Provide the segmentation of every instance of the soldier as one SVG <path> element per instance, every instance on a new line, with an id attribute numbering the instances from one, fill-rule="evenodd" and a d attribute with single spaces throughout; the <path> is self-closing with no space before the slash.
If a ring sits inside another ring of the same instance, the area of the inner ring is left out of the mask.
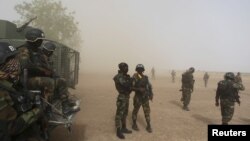
<path id="1" fill-rule="evenodd" d="M 155 80 L 155 71 L 154 66 L 151 70 L 151 75 L 153 80 Z"/>
<path id="2" fill-rule="evenodd" d="M 53 63 L 50 57 L 52 55 L 56 48 L 56 45 L 49 41 L 42 45 L 41 51 L 40 49 L 38 52 L 38 53 L 32 55 L 31 60 L 31 61 L 36 69 L 36 74 L 34 74 L 36 77 L 30 79 L 30 81 L 29 85 L 30 89 L 36 89 L 38 86 L 36 82 L 37 78 L 44 78 L 48 77 L 48 79 L 52 79 L 54 87 L 54 94 L 49 97 L 50 98 L 50 102 L 54 100 L 59 99 L 62 101 L 62 110 L 65 115 L 69 115 L 75 112 L 81 111 L 80 110 L 80 109 L 77 105 L 76 107 L 75 101 L 69 99 L 69 93 L 67 84 L 66 80 L 62 78 L 55 73 L 53 69 Z"/>
<path id="3" fill-rule="evenodd" d="M 43 31 L 39 29 L 33 28 L 26 32 L 25 36 L 26 40 L 26 43 L 22 46 L 18 48 L 19 53 L 18 56 L 21 67 L 21 81 L 25 86 L 26 84 L 25 83 L 36 85 L 38 89 L 44 90 L 43 91 L 45 99 L 46 98 L 51 95 L 53 94 L 54 88 L 54 84 L 53 79 L 46 77 L 38 77 L 36 76 L 40 76 L 40 72 L 32 61 L 33 58 L 32 57 L 37 55 L 39 51 L 39 48 L 43 42 L 43 41 L 45 38 L 44 33 Z M 26 77 L 25 75 L 25 71 L 23 70 L 27 70 L 28 72 Z M 29 82 L 25 82 L 26 78 L 27 77 L 28 81 Z M 32 87 L 28 85 L 27 87 L 31 88 Z M 34 88 L 33 86 L 32 89 Z"/>
<path id="4" fill-rule="evenodd" d="M 113 81 L 114 79 L 115 85 L 115 86 L 119 94 L 116 102 L 117 107 L 115 119 L 116 133 L 117 137 L 121 139 L 123 139 L 126 137 L 122 134 L 125 133 L 132 133 L 132 131 L 127 129 L 126 126 L 126 118 L 128 113 L 129 103 L 130 94 L 132 91 L 132 84 L 131 77 L 127 74 L 128 70 L 128 65 L 125 63 L 123 62 L 118 65 L 119 68 L 118 73 L 118 74 L 114 76 Z"/>
<path id="5" fill-rule="evenodd" d="M 206 71 L 203 78 L 204 82 L 206 88 L 207 87 L 207 83 L 208 83 L 209 76 L 207 72 Z"/>
<path id="6" fill-rule="evenodd" d="M 176 73 L 173 69 L 171 73 L 172 79 L 173 84 L 175 81 L 175 79 Z"/>
<path id="7" fill-rule="evenodd" d="M 222 124 L 224 125 L 228 125 L 228 122 L 232 119 L 234 112 L 234 106 L 236 101 L 240 106 L 240 102 L 237 90 L 243 90 L 245 89 L 242 83 L 235 83 L 235 77 L 234 73 L 230 72 L 227 72 L 224 76 L 224 80 L 223 80 L 218 83 L 217 92 L 216 90 L 215 104 L 218 108 L 219 104 L 221 106 Z M 220 103 L 219 101 L 220 99 Z"/>
<path id="8" fill-rule="evenodd" d="M 16 57 L 17 50 L 12 46 L 8 43 L 4 42 L 0 42 L 0 141 L 12 141 L 16 138 L 20 139 L 19 135 L 24 133 L 29 128 L 40 118 L 42 114 L 42 110 L 38 107 L 33 107 L 28 103 L 24 101 L 26 97 L 17 92 L 13 86 L 19 81 L 20 66 L 19 62 Z M 31 107 L 28 109 L 26 108 Z"/>
<path id="9" fill-rule="evenodd" d="M 181 90 L 182 92 L 182 96 L 181 101 L 183 101 L 183 110 L 189 111 L 188 105 L 189 105 L 191 98 L 191 94 L 193 91 L 194 83 L 195 81 L 193 77 L 193 72 L 194 74 L 195 70 L 192 66 L 191 68 L 189 68 L 186 72 L 182 74 L 182 86 Z"/>
<path id="10" fill-rule="evenodd" d="M 241 73 L 239 72 L 238 72 L 235 78 L 235 82 L 238 83 L 242 83 Z"/>
<path id="11" fill-rule="evenodd" d="M 138 131 L 139 129 L 136 122 L 137 118 L 137 115 L 140 108 L 142 105 L 147 125 L 146 129 L 150 134 L 152 131 L 152 130 L 150 122 L 150 109 L 149 100 L 153 101 L 153 97 L 152 86 L 149 81 L 147 76 L 142 73 L 145 71 L 143 64 L 138 64 L 135 69 L 137 73 L 136 72 L 133 76 L 133 90 L 135 90 L 134 100 L 133 102 L 134 108 L 132 114 L 132 118 L 133 122 L 132 129 Z"/>

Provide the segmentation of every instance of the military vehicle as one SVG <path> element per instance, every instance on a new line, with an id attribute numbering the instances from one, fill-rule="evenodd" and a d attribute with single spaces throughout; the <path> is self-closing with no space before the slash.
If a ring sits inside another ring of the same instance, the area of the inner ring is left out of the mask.
<path id="1" fill-rule="evenodd" d="M 79 66 L 79 52 L 63 44 L 59 43 L 55 41 L 51 41 L 56 45 L 57 46 L 53 56 L 52 55 L 53 61 L 53 66 L 56 73 L 67 80 L 68 86 L 74 89 L 77 84 L 78 84 Z M 18 28 L 14 23 L 4 20 L 0 20 L 0 41 L 3 41 L 8 42 L 12 45 L 17 48 L 25 43 L 25 34 L 31 27 L 27 25 L 35 18 L 33 18 L 22 26 Z M 52 40 L 47 39 L 45 39 L 50 41 Z"/>
<path id="2" fill-rule="evenodd" d="M 54 70 L 59 76 L 64 78 L 67 82 L 69 87 L 75 89 L 75 87 L 78 83 L 79 67 L 79 52 L 63 44 L 59 43 L 55 41 L 52 41 L 56 46 L 56 49 L 52 56 L 53 62 L 53 66 Z M 0 20 L 0 41 L 9 42 L 13 47 L 17 48 L 21 46 L 26 42 L 25 38 L 25 34 L 28 30 L 32 28 L 32 27 L 27 25 L 34 19 L 32 19 L 26 23 L 22 26 L 18 28 L 14 23 L 4 20 Z M 52 103 L 50 103 L 44 99 L 42 97 L 41 100 L 42 101 L 51 107 L 51 110 L 47 112 L 50 125 L 51 129 L 49 130 L 52 130 L 59 125 L 63 125 L 70 130 L 71 126 L 73 122 L 73 119 L 76 113 L 74 113 L 70 115 L 63 115 L 62 112 L 61 100 L 56 100 Z M 73 98 L 76 102 L 76 106 L 79 107 L 80 105 L 80 101 L 77 97 L 73 97 Z M 41 90 L 29 90 L 29 93 L 41 93 Z M 52 40 L 47 39 L 46 38 L 47 42 Z"/>

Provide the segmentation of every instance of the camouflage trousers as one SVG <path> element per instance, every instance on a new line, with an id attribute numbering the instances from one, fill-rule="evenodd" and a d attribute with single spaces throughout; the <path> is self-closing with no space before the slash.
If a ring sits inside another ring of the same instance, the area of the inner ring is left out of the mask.
<path id="1" fill-rule="evenodd" d="M 116 106 L 117 106 L 116 114 L 115 119 L 115 124 L 116 128 L 122 128 L 122 126 L 126 126 L 126 118 L 128 114 L 129 102 L 129 95 L 121 94 L 119 94 L 117 98 Z"/>
<path id="2" fill-rule="evenodd" d="M 233 101 L 229 99 L 220 99 L 221 112 L 222 118 L 222 123 L 229 123 L 227 122 L 231 121 L 232 118 L 234 113 L 234 103 L 235 105 L 234 101 Z"/>
<path id="3" fill-rule="evenodd" d="M 189 88 L 183 88 L 182 91 L 182 98 L 184 107 L 187 107 L 189 104 L 190 103 L 192 90 Z"/>
<path id="4" fill-rule="evenodd" d="M 32 90 L 42 90 L 44 95 L 46 99 L 52 98 L 53 99 L 59 99 L 57 98 L 66 99 L 68 96 L 68 87 L 65 79 L 61 78 L 57 78 L 43 77 L 33 77 L 29 79 L 28 84 L 28 89 Z"/>
<path id="5" fill-rule="evenodd" d="M 150 120 L 150 111 L 149 98 L 145 96 L 146 97 L 140 96 L 142 95 L 137 95 L 135 94 L 133 101 L 134 108 L 132 114 L 132 120 L 135 121 L 137 120 L 137 115 L 139 110 L 142 105 L 144 113 L 144 115 L 147 123 L 148 122 L 149 124 Z"/>

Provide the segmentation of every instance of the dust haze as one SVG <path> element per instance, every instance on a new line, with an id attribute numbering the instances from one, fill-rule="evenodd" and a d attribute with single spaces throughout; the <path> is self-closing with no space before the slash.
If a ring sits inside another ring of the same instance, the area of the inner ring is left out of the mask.
<path id="1" fill-rule="evenodd" d="M 250 0 L 211 0 L 207 1 L 197 0 L 76 0 L 72 1 L 66 0 L 62 0 L 63 4 L 71 10 L 76 12 L 75 16 L 81 30 L 83 39 L 83 43 L 80 49 L 81 55 L 81 63 L 79 83 L 75 90 L 70 91 L 82 99 L 81 111 L 77 116 L 77 118 L 72 128 L 72 134 L 66 134 L 66 129 L 62 127 L 53 131 L 51 141 L 59 140 L 64 141 L 114 141 L 118 140 L 115 134 L 114 118 L 116 107 L 117 92 L 115 88 L 112 78 L 117 72 L 119 62 L 126 62 L 129 66 L 129 75 L 135 73 L 135 66 L 139 63 L 143 64 L 147 70 L 144 72 L 150 76 L 150 71 L 153 66 L 156 71 L 156 80 L 151 80 L 153 87 L 154 97 L 154 101 L 150 103 L 153 134 L 147 133 L 145 129 L 146 124 L 142 110 L 139 111 L 138 120 L 139 132 L 133 131 L 132 135 L 126 135 L 126 139 L 133 141 L 143 140 L 144 141 L 150 141 L 154 140 L 161 141 L 203 141 L 207 140 L 207 124 L 221 124 L 220 108 L 215 107 L 215 91 L 217 84 L 223 77 L 224 72 L 230 71 L 235 72 L 245 72 L 242 76 L 246 90 L 240 94 L 242 102 L 240 106 L 236 105 L 232 124 L 250 124 L 250 91 L 248 87 L 250 84 L 250 70 L 249 60 L 250 44 Z M 195 82 L 195 86 L 190 105 L 191 111 L 187 112 L 182 110 L 182 105 L 180 101 L 181 94 L 179 90 L 181 86 L 181 73 L 192 66 L 197 70 L 194 74 Z M 133 92 L 130 99 L 130 105 L 128 119 L 128 128 L 131 129 L 132 120 L 131 115 L 133 104 Z M 208 88 L 204 87 L 203 77 L 204 71 L 209 71 L 210 78 L 208 82 Z M 10 10 L 11 15 L 0 13 L 1 18 L 12 18 L 13 20 L 17 17 L 14 12 Z M 176 79 L 175 83 L 171 83 L 170 72 L 172 69 L 177 70 Z M 1 9 L 10 8 L 20 0 L 12 0 L 4 7 L 0 4 Z M 105 73 L 105 75 L 97 75 L 97 73 Z"/>

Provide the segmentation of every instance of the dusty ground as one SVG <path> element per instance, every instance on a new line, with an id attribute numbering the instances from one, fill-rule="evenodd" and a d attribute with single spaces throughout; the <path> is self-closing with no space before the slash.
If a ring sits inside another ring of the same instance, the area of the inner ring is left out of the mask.
<path id="1" fill-rule="evenodd" d="M 196 72 L 195 75 L 196 82 L 190 105 L 190 111 L 184 111 L 180 108 L 182 107 L 180 100 L 181 93 L 179 91 L 181 85 L 180 80 L 180 71 L 177 75 L 177 82 L 171 83 L 170 76 L 157 76 L 156 80 L 152 80 L 154 95 L 154 101 L 150 103 L 152 112 L 151 113 L 153 132 L 150 134 L 146 132 L 145 125 L 146 125 L 142 109 L 140 109 L 138 120 L 139 132 L 133 131 L 131 135 L 126 135 L 126 140 L 137 141 L 141 140 L 146 141 L 207 141 L 207 124 L 221 124 L 221 117 L 219 108 L 215 106 L 214 100 L 217 83 L 223 77 L 221 73 L 216 73 L 210 74 L 210 78 L 207 89 L 205 88 L 202 79 L 203 72 Z M 115 89 L 113 80 L 112 79 L 113 75 L 81 74 L 80 81 L 76 91 L 72 91 L 82 98 L 81 112 L 77 116 L 71 134 L 67 133 L 65 128 L 61 127 L 57 128 L 52 134 L 52 141 L 114 141 L 119 140 L 115 135 L 114 118 L 116 107 L 115 105 L 117 93 Z M 242 103 L 240 106 L 236 105 L 235 108 L 235 113 L 231 124 L 250 124 L 250 75 L 244 75 L 243 80 L 246 90 L 240 94 Z M 128 126 L 131 130 L 131 124 L 132 98 L 134 94 L 131 94 L 129 113 L 127 120 L 128 120 Z"/>

